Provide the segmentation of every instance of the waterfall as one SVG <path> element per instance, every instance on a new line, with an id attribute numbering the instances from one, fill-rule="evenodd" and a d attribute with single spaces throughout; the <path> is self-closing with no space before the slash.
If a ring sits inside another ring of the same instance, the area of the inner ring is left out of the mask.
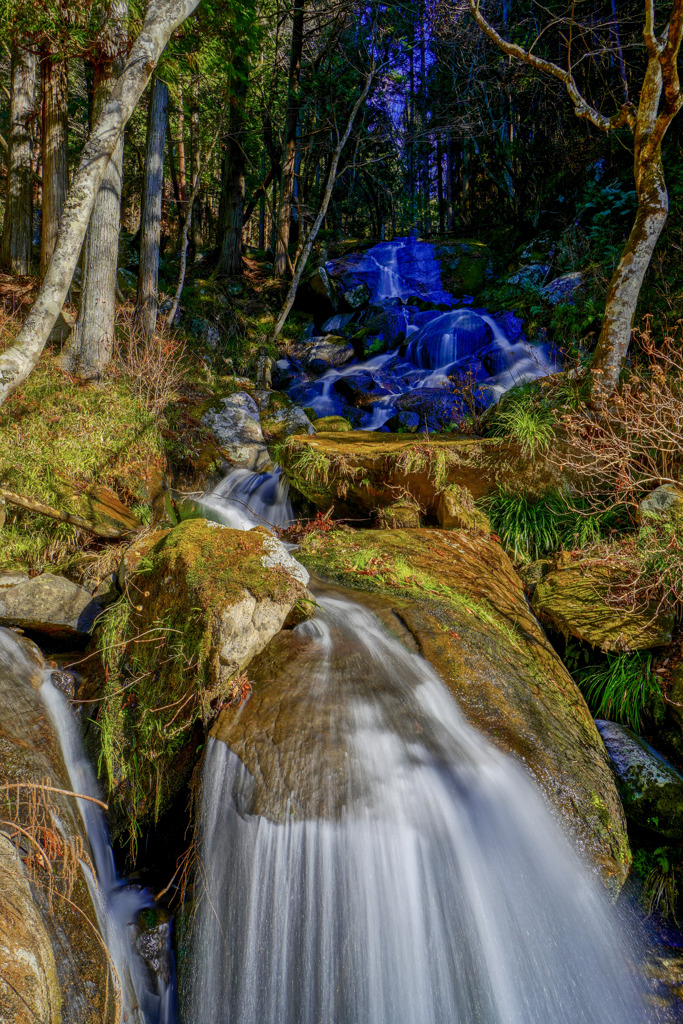
<path id="1" fill-rule="evenodd" d="M 289 497 L 289 483 L 283 475 L 281 469 L 277 469 L 270 473 L 257 473 L 244 469 L 232 469 L 211 494 L 204 495 L 198 503 L 209 512 L 209 517 L 235 529 L 248 530 L 260 525 L 287 526 L 295 520 Z"/>
<path id="2" fill-rule="evenodd" d="M 496 751 L 465 723 L 447 689 L 430 665 L 389 634 L 376 616 L 350 600 L 322 596 L 316 617 L 300 627 L 288 679 L 297 681 L 294 698 L 288 683 L 280 699 L 304 708 L 292 755 L 306 785 L 286 775 L 291 804 L 276 821 L 251 813 L 257 781 L 221 740 L 210 740 L 205 759 L 200 824 L 199 889 L 183 1011 L 186 1024 L 636 1024 L 647 1019 L 629 971 L 617 923 L 599 884 L 570 848 L 533 785 L 514 761 Z M 304 808 L 298 790 L 314 793 Z"/>
<path id="3" fill-rule="evenodd" d="M 123 1004 L 123 1020 L 128 1024 L 172 1024 L 176 1017 L 173 981 L 157 978 L 156 985 L 149 969 L 144 963 L 135 946 L 134 928 L 136 919 L 141 910 L 152 905 L 154 901 L 145 890 L 129 885 L 118 876 L 103 814 L 99 807 L 90 801 L 76 800 L 90 847 L 95 873 L 95 878 L 84 864 L 84 870 L 102 936 L 111 956 L 121 983 Z M 60 740 L 62 754 L 72 789 L 86 796 L 100 798 L 94 771 L 83 749 L 78 724 L 65 699 L 50 681 L 50 672 L 45 672 L 46 678 L 41 687 L 41 696 Z"/>

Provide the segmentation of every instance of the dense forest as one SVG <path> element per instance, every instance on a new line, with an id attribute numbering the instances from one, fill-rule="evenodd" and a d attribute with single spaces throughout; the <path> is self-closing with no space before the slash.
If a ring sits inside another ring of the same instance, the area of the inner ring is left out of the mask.
<path id="1" fill-rule="evenodd" d="M 683 1016 L 683 127 L 680 73 L 683 0 L 399 0 L 0 0 L 0 1021 L 23 1024 L 676 1024 Z"/>

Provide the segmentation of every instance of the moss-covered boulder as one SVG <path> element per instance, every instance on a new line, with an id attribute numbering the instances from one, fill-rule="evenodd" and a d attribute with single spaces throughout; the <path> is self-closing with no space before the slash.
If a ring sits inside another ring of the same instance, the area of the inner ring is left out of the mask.
<path id="1" fill-rule="evenodd" d="M 618 606 L 611 597 L 615 587 L 625 579 L 626 569 L 606 565 L 596 559 L 583 559 L 579 561 L 559 566 L 539 579 L 533 591 L 532 608 L 540 620 L 566 636 L 572 636 L 604 651 L 621 651 L 647 649 L 665 645 L 670 643 L 674 620 L 672 615 L 657 608 L 656 604 L 637 610 Z"/>
<path id="2" fill-rule="evenodd" d="M 294 404 L 288 396 L 278 392 L 259 391 L 254 394 L 259 406 L 261 427 L 265 438 L 270 442 L 279 442 L 291 435 L 301 434 L 306 435 L 314 434 L 315 430 L 304 410 Z"/>
<path id="3" fill-rule="evenodd" d="M 564 479 L 558 468 L 539 456 L 535 459 L 525 454 L 508 439 L 498 438 L 453 440 L 440 435 L 418 440 L 408 435 L 355 431 L 348 433 L 318 431 L 315 437 L 292 437 L 277 449 L 276 456 L 292 486 L 324 512 L 334 505 L 336 515 L 371 518 L 380 509 L 395 503 L 397 493 L 409 493 L 430 518 L 436 518 L 440 494 L 447 487 L 454 484 L 467 489 L 475 500 L 501 487 L 535 497 L 564 484 Z"/>
<path id="4" fill-rule="evenodd" d="M 486 244 L 474 239 L 466 239 L 442 245 L 436 250 L 441 262 L 443 287 L 457 296 L 478 294 L 492 277 L 493 271 L 491 253 Z"/>
<path id="5" fill-rule="evenodd" d="M 608 721 L 597 721 L 597 725 L 611 760 L 625 811 L 628 818 L 637 824 L 669 839 L 683 840 L 683 775 L 643 739 L 624 726 Z"/>
<path id="6" fill-rule="evenodd" d="M 99 637 L 105 676 L 100 710 L 97 717 L 99 756 L 109 790 L 112 833 L 117 836 L 127 829 L 134 844 L 141 828 L 152 827 L 192 772 L 204 727 L 226 702 L 241 698 L 241 672 L 286 622 L 299 602 L 305 615 L 308 574 L 270 533 L 259 528 L 247 533 L 201 519 L 191 519 L 160 535 L 155 544 L 130 565 L 126 596 L 107 611 Z"/>
<path id="7" fill-rule="evenodd" d="M 507 556 L 494 540 L 464 531 L 398 530 L 394 531 L 334 531 L 326 535 L 311 535 L 304 541 L 298 556 L 316 574 L 358 590 L 358 600 L 369 600 L 391 629 L 406 631 L 422 655 L 433 664 L 451 690 L 468 721 L 504 751 L 517 757 L 553 804 L 578 843 L 616 886 L 623 882 L 631 862 L 623 813 L 604 747 L 584 699 L 529 610 L 522 587 Z"/>
<path id="8" fill-rule="evenodd" d="M 45 667 L 41 653 L 35 645 L 11 631 L 0 628 L 0 788 L 0 822 L 14 822 L 24 830 L 21 835 L 11 824 L 0 826 L 0 1020 L 5 1024 L 104 1024 L 113 1024 L 111 992 L 107 958 L 97 931 L 97 920 L 83 869 L 77 861 L 64 858 L 88 847 L 76 802 L 64 792 L 72 790 L 62 759 L 59 740 L 40 693 Z M 55 789 L 48 791 L 39 789 L 46 783 Z M 18 784 L 37 788 L 13 789 Z"/>

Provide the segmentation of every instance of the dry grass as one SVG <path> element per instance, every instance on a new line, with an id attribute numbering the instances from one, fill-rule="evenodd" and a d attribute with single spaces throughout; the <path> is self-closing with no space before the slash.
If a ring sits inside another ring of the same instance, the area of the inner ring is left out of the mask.
<path id="1" fill-rule="evenodd" d="M 121 307 L 117 314 L 118 325 L 113 364 L 113 374 L 126 381 L 129 388 L 141 401 L 150 413 L 157 416 L 177 397 L 185 380 L 185 344 L 179 340 L 177 333 L 162 327 L 163 319 L 159 318 L 159 330 L 149 339 L 135 326 L 133 307 Z"/>

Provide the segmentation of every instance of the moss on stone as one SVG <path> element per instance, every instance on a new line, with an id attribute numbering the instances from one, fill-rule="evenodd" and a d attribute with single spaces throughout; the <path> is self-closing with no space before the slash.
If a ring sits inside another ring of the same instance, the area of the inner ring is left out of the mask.
<path id="1" fill-rule="evenodd" d="M 462 530 L 338 531 L 306 538 L 297 557 L 322 577 L 359 591 L 359 601 L 369 601 L 391 629 L 399 622 L 412 635 L 421 654 L 432 663 L 450 688 L 467 720 L 502 750 L 518 758 L 557 809 L 578 842 L 595 861 L 610 885 L 617 891 L 629 870 L 630 856 L 624 818 L 605 751 L 585 701 L 530 612 L 521 585 L 507 556 L 493 539 Z"/>
<path id="2" fill-rule="evenodd" d="M 191 519 L 164 533 L 148 551 L 138 554 L 134 574 L 128 574 L 125 597 L 105 613 L 98 640 L 106 675 L 103 704 L 98 716 L 101 773 L 107 778 L 115 835 L 128 828 L 133 854 L 140 827 L 153 825 L 190 773 L 203 728 L 224 701 L 233 696 L 235 672 L 245 667 L 238 660 L 227 670 L 231 658 L 220 644 L 225 615 L 245 602 L 283 609 L 277 629 L 306 590 L 284 567 L 272 563 L 271 548 L 278 543 L 266 530 L 236 531 L 202 519 Z"/>

